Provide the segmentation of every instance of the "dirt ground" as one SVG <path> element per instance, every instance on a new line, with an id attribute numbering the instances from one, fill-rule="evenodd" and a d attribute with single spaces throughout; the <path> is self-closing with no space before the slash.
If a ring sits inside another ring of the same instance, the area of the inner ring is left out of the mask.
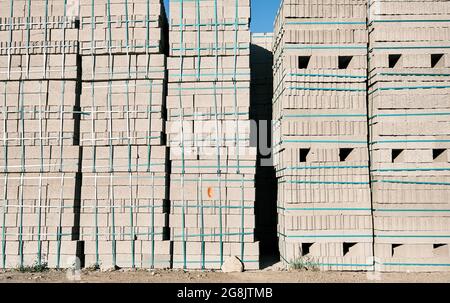
<path id="1" fill-rule="evenodd" d="M 0 283 L 52 283 L 56 282 L 61 283 L 98 283 L 102 282 L 125 283 L 199 283 L 246 283 L 250 282 L 259 283 L 269 282 L 274 283 L 388 283 L 450 283 L 450 273 L 384 273 L 379 276 L 373 276 L 369 274 L 361 272 L 329 272 L 307 271 L 287 271 L 273 270 L 251 271 L 240 273 L 200 272 L 188 272 L 172 270 L 165 271 L 163 270 L 147 271 L 139 270 L 135 271 L 129 270 L 121 270 L 109 272 L 91 271 L 83 270 L 79 276 L 73 276 L 64 271 L 47 270 L 49 271 L 34 273 L 23 273 L 16 271 L 0 271 Z"/>

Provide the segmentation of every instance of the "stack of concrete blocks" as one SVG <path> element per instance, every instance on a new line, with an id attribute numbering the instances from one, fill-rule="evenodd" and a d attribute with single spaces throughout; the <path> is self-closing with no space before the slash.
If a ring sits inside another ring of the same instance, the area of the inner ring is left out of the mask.
<path id="1" fill-rule="evenodd" d="M 371 176 L 373 183 L 374 232 L 375 236 L 375 259 L 380 271 L 446 271 L 450 270 L 450 142 L 450 50 L 450 1 L 425 1 L 415 2 L 398 0 L 394 1 L 370 1 L 369 22 L 370 37 L 369 74 L 369 112 L 370 120 Z"/>
<path id="2" fill-rule="evenodd" d="M 219 269 L 228 257 L 237 256 L 248 270 L 259 268 L 259 245 L 255 238 L 255 182 L 256 148 L 250 145 L 250 34 L 249 30 L 250 0 L 210 0 L 194 1 L 172 0 L 170 4 L 169 40 L 170 46 L 168 64 L 169 82 L 167 104 L 168 112 L 167 139 L 170 150 L 171 169 L 170 184 L 170 227 L 173 244 L 173 267 L 189 269 Z"/>
<path id="3" fill-rule="evenodd" d="M 256 225 L 256 234 L 260 243 L 260 251 L 262 255 L 277 257 L 273 247 L 278 245 L 276 229 L 277 221 L 276 198 L 276 181 L 272 153 L 272 130 L 272 112 L 273 78 L 272 70 L 273 62 L 272 43 L 273 37 L 273 33 L 252 33 L 250 60 L 251 68 L 251 105 L 250 114 L 251 119 L 257 123 L 257 136 L 253 136 L 252 141 L 252 146 L 258 146 L 258 152 L 256 174 L 256 203 L 255 207 Z"/>
<path id="4" fill-rule="evenodd" d="M 61 268 L 71 266 L 76 262 L 75 257 L 82 248 L 77 236 L 79 194 L 77 190 L 79 179 L 79 150 L 77 129 L 79 117 L 77 92 L 80 86 L 77 81 L 78 57 L 78 33 L 75 8 L 70 1 L 51 0 L 47 1 L 3 0 L 0 3 L 0 117 L 1 122 L 0 133 L 1 184 L 0 189 L 1 202 L 0 213 L 0 266 L 4 268 L 49 267 Z"/>
<path id="5" fill-rule="evenodd" d="M 162 0 L 80 0 L 80 54 L 82 58 L 82 78 L 80 140 L 82 148 L 82 170 L 80 228 L 80 239 L 84 241 L 84 263 L 86 267 L 117 268 L 167 268 L 171 266 L 171 250 L 168 229 L 168 154 L 164 142 L 166 81 L 167 21 Z"/>
<path id="6" fill-rule="evenodd" d="M 297 266 L 316 267 L 325 270 L 370 270 L 373 266 L 373 243 L 370 188 L 366 94 L 367 78 L 367 54 L 368 34 L 366 29 L 367 1 L 357 0 L 285 0 L 280 7 L 275 23 L 274 51 L 274 90 L 273 109 L 275 166 L 278 180 L 278 227 L 280 252 L 283 262 Z"/>

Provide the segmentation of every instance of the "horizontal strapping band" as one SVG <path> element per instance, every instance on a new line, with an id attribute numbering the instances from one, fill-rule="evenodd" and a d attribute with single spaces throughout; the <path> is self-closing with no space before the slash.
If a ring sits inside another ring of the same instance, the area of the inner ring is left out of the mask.
<path id="1" fill-rule="evenodd" d="M 415 117 L 422 116 L 450 116 L 450 112 L 433 112 L 431 113 L 401 113 L 393 114 L 395 113 L 389 114 L 390 113 L 382 114 L 377 114 L 370 117 L 369 116 L 369 120 L 374 119 L 378 117 L 406 117 L 411 116 Z"/>
<path id="2" fill-rule="evenodd" d="M 367 46 L 358 46 L 352 45 L 354 46 L 346 45 L 332 45 L 328 46 L 322 45 L 324 46 L 312 45 L 287 45 L 283 48 L 290 50 L 288 49 L 362 49 L 367 50 Z"/>
<path id="3" fill-rule="evenodd" d="M 277 170 L 277 171 L 290 170 L 298 170 L 317 169 L 358 169 L 369 168 L 369 166 L 367 165 L 356 165 L 352 166 L 306 166 L 302 167 L 300 166 L 288 167 Z"/>
<path id="4" fill-rule="evenodd" d="M 375 172 L 398 172 L 409 171 L 407 172 L 416 171 L 450 171 L 450 167 L 446 167 L 448 168 L 396 168 L 390 168 L 382 169 L 384 168 L 378 169 L 373 169 L 370 171 Z"/>
<path id="5" fill-rule="evenodd" d="M 171 22 L 170 27 L 195 27 L 220 26 L 245 26 L 249 25 L 249 22 L 236 22 L 238 23 L 232 22 L 220 22 L 216 23 L 212 22 L 208 23 L 201 23 L 197 22 L 195 23 L 172 23 Z"/>
<path id="6" fill-rule="evenodd" d="M 221 76 L 235 76 L 233 77 L 240 76 L 249 76 L 252 74 L 250 73 L 241 72 L 238 72 L 234 73 L 207 73 L 191 74 L 185 73 L 169 74 L 169 76 L 176 77 L 199 77 L 197 76 L 203 77 L 212 76 L 216 77 Z"/>
<path id="7" fill-rule="evenodd" d="M 255 181 L 255 179 L 214 179 L 206 178 L 208 179 L 202 178 L 201 180 L 199 179 L 190 179 L 182 178 L 183 182 L 224 182 L 222 183 L 231 182 L 241 183 L 244 182 L 249 182 L 254 183 Z M 171 178 L 171 181 L 177 181 L 181 182 L 181 179 Z M 176 173 L 172 173 L 172 175 L 174 174 Z M 214 167 L 217 168 L 217 166 Z"/>
<path id="8" fill-rule="evenodd" d="M 379 262 L 376 263 L 379 264 L 387 266 L 427 266 L 434 267 L 432 266 L 439 267 L 445 267 L 450 266 L 450 262 L 449 264 L 443 263 L 406 263 L 388 262 L 377 263 Z"/>
<path id="9" fill-rule="evenodd" d="M 360 21 L 314 21 L 308 22 L 292 21 L 288 21 L 284 23 L 287 25 L 366 25 L 366 22 Z"/>
<path id="10" fill-rule="evenodd" d="M 405 73 L 387 72 L 382 72 L 378 74 L 380 75 L 387 76 L 436 76 L 443 77 L 450 76 L 450 74 L 429 73 Z"/>
<path id="11" fill-rule="evenodd" d="M 414 22 L 422 22 L 426 23 L 433 22 L 450 22 L 450 20 L 428 19 L 398 19 L 394 20 L 372 20 L 369 22 L 382 23 L 394 23 L 403 22 L 407 23 Z"/>
<path id="12" fill-rule="evenodd" d="M 370 145 L 377 144 L 397 143 L 450 143 L 450 139 L 448 140 L 442 139 L 433 139 L 435 140 L 427 139 L 420 140 L 418 139 L 413 139 L 409 140 L 407 139 L 405 140 L 386 140 L 369 142 Z"/>
<path id="13" fill-rule="evenodd" d="M 192 264 L 221 264 L 224 262 L 218 261 L 210 261 L 206 260 L 200 261 L 193 261 L 185 260 L 187 261 L 182 260 L 184 261 L 173 261 L 173 263 L 178 264 L 185 264 L 183 263 Z M 257 260 L 248 260 L 244 259 L 240 261 L 243 263 L 258 263 L 261 261 Z M 208 255 L 207 253 L 204 255 Z"/>
<path id="14" fill-rule="evenodd" d="M 317 207 L 301 208 L 291 208 L 277 207 L 278 209 L 288 211 L 372 211 L 372 209 L 370 208 L 321 208 Z"/>
<path id="15" fill-rule="evenodd" d="M 180 47 L 182 48 L 177 47 L 173 47 L 172 50 L 173 51 L 207 51 L 212 50 L 216 51 L 229 50 L 249 50 L 250 48 L 251 47 L 247 44 L 249 43 L 244 43 L 248 45 L 247 46 L 243 46 L 225 47 L 197 47 L 199 48 L 191 47 Z"/>
<path id="16" fill-rule="evenodd" d="M 367 118 L 367 115 L 365 114 L 286 114 L 281 116 L 280 120 L 284 118 L 330 118 L 349 117 L 349 118 L 356 117 Z"/>
<path id="17" fill-rule="evenodd" d="M 374 211 L 385 212 L 450 212 L 450 209 L 376 209 L 376 208 L 372 210 Z"/>
<path id="18" fill-rule="evenodd" d="M 288 76 L 308 77 L 328 77 L 347 78 L 352 78 L 363 79 L 367 79 L 367 76 L 349 75 L 343 74 L 345 75 L 333 74 L 317 74 L 299 73 L 289 73 Z"/>
<path id="19" fill-rule="evenodd" d="M 387 47 L 383 47 L 379 46 L 381 47 L 374 47 L 371 49 L 377 50 L 375 49 L 384 50 L 403 49 L 446 49 L 450 48 L 450 46 L 405 46 Z"/>
<path id="20" fill-rule="evenodd" d="M 449 89 L 450 87 L 449 85 L 445 85 L 443 86 L 414 86 L 394 87 L 390 87 L 376 88 L 375 90 L 371 91 L 368 93 L 369 95 L 374 93 L 378 91 L 389 91 L 408 90 L 428 89 Z"/>
<path id="21" fill-rule="evenodd" d="M 372 183 L 382 183 L 401 184 L 420 185 L 427 185 L 446 186 L 450 186 L 450 183 L 448 182 L 428 182 L 422 181 L 424 182 L 416 181 L 412 181 L 394 180 L 373 180 Z"/>
<path id="22" fill-rule="evenodd" d="M 280 184 L 286 183 L 289 184 L 315 184 L 334 185 L 367 185 L 371 183 L 369 182 L 353 182 L 347 181 L 349 182 L 343 181 L 282 181 L 277 184 Z"/>
<path id="23" fill-rule="evenodd" d="M 278 145 L 279 145 L 286 142 L 287 143 L 327 143 L 346 144 L 367 144 L 367 141 L 363 141 L 343 140 L 299 140 L 289 139 L 285 139 L 278 143 Z"/>
<path id="24" fill-rule="evenodd" d="M 375 235 L 375 238 L 450 238 L 450 235 Z"/>
<path id="25" fill-rule="evenodd" d="M 193 234 L 183 235 L 176 235 L 172 236 L 175 238 L 179 238 L 186 237 L 184 238 L 197 237 L 212 237 L 227 236 L 231 236 L 254 235 L 254 232 L 240 232 L 242 233 L 237 232 L 235 233 L 222 233 L 204 234 Z"/>
<path id="26" fill-rule="evenodd" d="M 213 209 L 253 209 L 256 207 L 254 206 L 223 206 L 205 205 L 201 205 L 197 204 L 193 205 L 180 205 L 172 204 L 171 207 L 178 208 L 194 208 Z"/>
<path id="27" fill-rule="evenodd" d="M 356 235 L 343 234 L 337 235 L 290 235 L 288 236 L 278 232 L 278 235 L 287 238 L 362 238 L 373 238 L 373 234 L 367 235 L 368 234 Z"/>
<path id="28" fill-rule="evenodd" d="M 243 116 L 251 114 L 248 112 L 235 112 L 237 113 L 231 112 L 225 113 L 221 112 L 223 113 L 209 113 L 205 114 L 201 113 L 187 114 L 178 114 L 168 115 L 168 117 L 194 117 L 213 116 L 217 116 L 215 115 L 222 116 L 236 116 L 234 115 Z"/>
<path id="29" fill-rule="evenodd" d="M 349 88 L 327 88 L 309 87 L 288 87 L 288 89 L 292 90 L 296 90 L 315 91 L 338 91 L 357 92 L 365 92 L 366 90 L 367 89 Z"/>

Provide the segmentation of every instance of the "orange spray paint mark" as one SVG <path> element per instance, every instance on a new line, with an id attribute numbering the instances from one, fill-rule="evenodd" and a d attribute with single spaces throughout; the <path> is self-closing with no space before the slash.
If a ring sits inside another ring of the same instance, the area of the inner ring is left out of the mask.
<path id="1" fill-rule="evenodd" d="M 213 188 L 212 187 L 208 187 L 207 194 L 209 198 L 212 198 L 214 193 L 213 190 Z"/>

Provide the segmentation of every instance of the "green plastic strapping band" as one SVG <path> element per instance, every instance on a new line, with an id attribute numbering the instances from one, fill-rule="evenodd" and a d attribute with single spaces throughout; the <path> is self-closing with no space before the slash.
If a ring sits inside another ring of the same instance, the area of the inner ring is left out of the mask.
<path id="1" fill-rule="evenodd" d="M 182 97 L 182 84 L 183 78 L 181 77 L 178 83 L 178 91 L 179 107 L 181 111 L 182 115 L 180 115 L 181 139 L 181 155 L 182 161 L 181 186 L 182 202 L 183 206 L 182 211 L 182 234 L 183 256 L 183 269 L 187 269 L 187 247 L 185 233 L 185 228 L 186 224 L 185 219 L 186 212 L 185 208 L 186 204 L 184 197 L 185 191 L 184 193 L 185 161 L 184 138 L 184 116 Z M 180 16 L 179 14 L 181 24 L 179 33 L 180 35 L 180 41 L 179 41 L 181 49 L 185 49 L 184 48 L 184 44 L 183 37 L 184 39 L 183 30 L 183 23 L 184 21 L 183 16 L 184 4 L 183 0 L 180 0 Z M 181 76 L 183 73 L 183 50 L 181 50 L 179 56 L 180 64 L 179 68 Z"/>
<path id="2" fill-rule="evenodd" d="M 38 193 L 38 226 L 37 237 L 38 241 L 37 254 L 37 263 L 40 267 L 42 263 L 41 252 L 41 242 L 42 208 L 41 209 L 42 201 L 42 175 L 44 170 L 43 165 L 44 154 L 43 150 L 42 133 L 42 112 L 39 115 L 39 138 L 40 160 L 39 176 Z M 39 109 L 42 105 L 42 82 L 40 79 L 39 84 Z"/>
<path id="3" fill-rule="evenodd" d="M 238 113 L 237 80 L 237 58 L 238 54 L 237 50 L 238 38 L 238 21 L 239 15 L 238 4 L 238 0 L 235 0 L 235 15 L 234 38 L 234 68 L 233 72 L 234 72 L 233 76 L 234 94 L 234 107 L 235 111 L 236 129 L 235 137 L 237 144 L 236 143 L 237 163 L 237 167 L 238 165 L 237 171 L 238 175 L 240 172 L 240 154 L 239 147 L 240 145 L 238 140 L 239 138 L 239 120 Z"/>
<path id="4" fill-rule="evenodd" d="M 47 57 L 48 39 L 48 0 L 45 0 L 45 22 L 44 41 L 44 50 L 43 57 L 44 55 L 43 61 L 44 59 L 43 66 L 43 78 L 46 78 L 47 74 Z"/>
<path id="5" fill-rule="evenodd" d="M 343 75 L 337 74 L 319 74 L 301 73 L 289 73 L 288 76 L 307 77 L 326 77 L 347 78 L 363 79 L 367 79 L 367 76 L 350 75 L 344 74 Z"/>
<path id="6" fill-rule="evenodd" d="M 376 183 L 386 183 L 397 184 L 422 185 L 427 185 L 446 186 L 450 186 L 450 182 L 429 182 L 413 181 L 395 180 L 374 180 L 371 182 Z"/>
<path id="7" fill-rule="evenodd" d="M 4 179 L 2 211 L 2 268 L 5 269 L 6 267 L 6 211 L 8 208 L 8 198 L 7 194 L 8 182 L 8 141 L 6 140 L 7 136 L 7 117 L 8 119 L 7 112 L 7 93 L 6 95 L 7 87 L 7 82 L 3 82 L 4 86 L 3 99 L 3 105 L 2 109 L 3 117 L 3 135 L 4 141 L 3 145 L 4 149 L 4 167 L 3 172 L 5 177 Z"/>
<path id="8" fill-rule="evenodd" d="M 200 4 L 199 0 L 197 0 L 196 3 L 196 8 L 198 24 L 197 29 L 197 61 L 198 59 L 197 66 L 197 73 L 196 78 L 197 76 L 197 81 L 200 81 L 201 60 L 201 50 L 200 52 L 201 42 L 200 24 L 201 20 L 200 9 Z"/>
<path id="9" fill-rule="evenodd" d="M 282 183 L 291 184 L 314 184 L 333 185 L 362 185 L 371 184 L 368 182 L 355 182 L 347 181 L 349 182 L 343 181 L 307 181 L 297 180 L 295 181 L 282 181 L 278 183 L 280 184 L 284 184 Z"/>
<path id="10" fill-rule="evenodd" d="M 217 116 L 217 99 L 216 84 L 218 77 L 218 70 L 219 66 L 218 62 L 219 50 L 218 43 L 219 39 L 218 32 L 218 5 L 217 0 L 214 0 L 214 11 L 215 17 L 214 15 L 215 41 L 215 73 L 216 71 L 215 81 L 213 82 L 214 90 L 215 119 L 216 121 L 216 133 L 217 141 L 216 139 L 217 153 L 217 173 L 219 193 L 219 204 L 221 205 L 222 201 L 221 178 L 220 153 L 219 141 L 219 124 Z M 220 233 L 219 237 L 220 243 L 220 263 L 222 266 L 224 257 L 223 254 L 223 227 L 222 208 L 219 208 L 219 227 Z"/>
<path id="11" fill-rule="evenodd" d="M 446 167 L 448 168 L 397 168 L 399 169 L 393 168 L 384 168 L 370 170 L 373 172 L 403 172 L 422 171 L 450 171 L 450 167 Z"/>
<path id="12" fill-rule="evenodd" d="M 7 66 L 8 72 L 7 77 L 8 81 L 10 79 L 11 67 L 11 56 L 12 44 L 13 24 L 14 8 L 13 4 L 13 0 L 10 0 L 10 21 L 9 38 L 8 57 L 8 68 Z"/>
<path id="13" fill-rule="evenodd" d="M 200 178 L 199 187 L 197 187 L 200 199 L 200 215 L 201 225 L 200 230 L 201 234 L 200 239 L 201 237 L 201 262 L 202 260 L 201 266 L 203 271 L 205 268 L 205 262 L 206 254 L 205 247 L 206 249 L 205 242 L 204 232 L 205 233 L 204 227 L 205 229 L 204 222 L 204 211 L 203 196 L 203 192 L 202 190 L 203 186 L 203 182 L 202 175 L 200 175 Z"/>
<path id="14" fill-rule="evenodd" d="M 59 218 L 59 223 L 57 231 L 57 242 L 58 240 L 57 247 L 57 269 L 61 268 L 60 267 L 61 250 L 62 230 L 62 210 L 64 207 L 63 201 L 64 195 L 63 197 L 64 191 L 64 173 L 62 173 L 60 188 L 60 199 Z"/>
<path id="15" fill-rule="evenodd" d="M 27 79 L 29 76 L 30 63 L 29 60 L 29 55 L 31 35 L 30 23 L 31 21 L 31 0 L 28 0 L 28 8 L 27 23 L 26 27 L 27 35 L 27 55 L 26 60 L 27 60 L 26 64 L 27 66 Z"/>
<path id="16" fill-rule="evenodd" d="M 285 207 L 276 207 L 279 209 L 285 211 L 370 211 L 373 209 L 371 208 L 340 208 L 342 207 L 334 208 L 327 208 L 307 207 L 299 208 L 293 207 L 289 208 Z"/>
<path id="17" fill-rule="evenodd" d="M 21 153 L 21 162 L 20 185 L 19 203 L 20 205 L 20 217 L 19 222 L 20 220 L 19 235 L 19 246 L 20 264 L 20 268 L 23 268 L 24 264 L 23 237 L 23 215 L 24 200 L 23 195 L 24 188 L 23 179 L 25 171 L 25 151 L 24 138 L 25 134 L 24 113 L 24 103 L 23 80 L 20 80 L 19 84 L 20 104 L 21 113 L 20 114 L 20 131 Z"/>
<path id="18" fill-rule="evenodd" d="M 362 235 L 354 234 L 339 234 L 319 235 L 286 235 L 279 232 L 278 231 L 278 235 L 285 238 L 350 238 L 373 238 L 373 234 L 360 234 Z"/>
<path id="19" fill-rule="evenodd" d="M 372 120 L 379 117 L 410 117 L 431 116 L 450 116 L 450 112 L 433 112 L 431 113 L 408 113 L 388 114 L 377 114 L 370 117 L 369 116 L 369 120 Z"/>
<path id="20" fill-rule="evenodd" d="M 365 87 L 364 89 L 352 88 L 328 88 L 310 87 L 288 87 L 288 89 L 292 90 L 296 90 L 315 91 L 336 91 L 355 92 L 364 92 L 366 91 Z"/>

